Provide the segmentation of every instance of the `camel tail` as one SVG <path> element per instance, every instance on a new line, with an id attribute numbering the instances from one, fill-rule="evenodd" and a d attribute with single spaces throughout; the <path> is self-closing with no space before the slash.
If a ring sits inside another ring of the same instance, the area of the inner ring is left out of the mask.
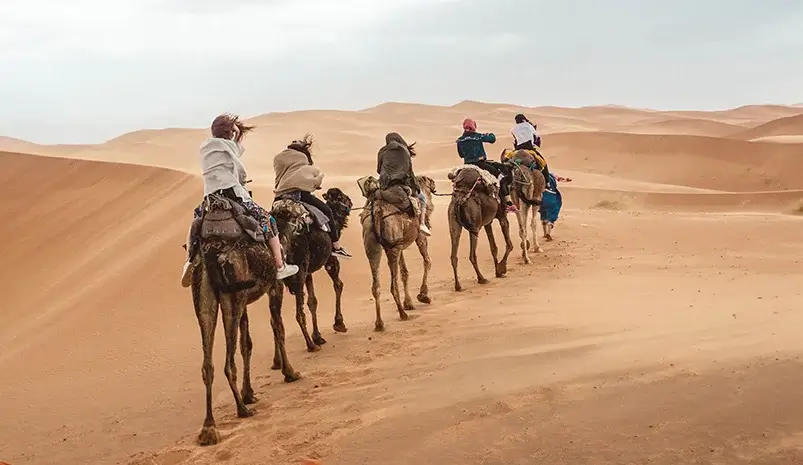
<path id="1" fill-rule="evenodd" d="M 218 253 L 214 250 L 210 250 L 204 253 L 204 264 L 213 288 L 219 292 L 226 293 L 233 293 L 246 290 L 256 285 L 255 280 L 237 281 L 235 271 L 230 263 L 219 264 L 218 259 Z"/>

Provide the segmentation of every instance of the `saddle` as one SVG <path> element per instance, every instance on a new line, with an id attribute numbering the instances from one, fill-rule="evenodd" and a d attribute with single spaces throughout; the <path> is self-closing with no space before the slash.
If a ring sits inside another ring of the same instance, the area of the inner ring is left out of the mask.
<path id="1" fill-rule="evenodd" d="M 474 165 L 462 165 L 454 168 L 448 173 L 447 178 L 452 181 L 454 187 L 469 190 L 473 188 L 476 191 L 485 193 L 494 197 L 498 197 L 499 187 L 499 180 L 486 171 Z"/>
<path id="2" fill-rule="evenodd" d="M 527 167 L 532 170 L 537 171 L 542 171 L 546 164 L 545 158 L 540 153 L 538 150 L 523 149 L 515 150 L 506 149 L 503 155 L 503 162 L 511 163 Z"/>
<path id="3" fill-rule="evenodd" d="M 420 206 L 419 199 L 413 195 L 412 191 L 409 186 L 397 184 L 384 189 L 380 189 L 378 180 L 373 176 L 366 176 L 356 180 L 363 196 L 371 203 L 376 200 L 380 200 L 392 205 L 401 211 L 406 213 L 412 217 L 417 218 L 420 214 Z"/>
<path id="4" fill-rule="evenodd" d="M 239 203 L 221 195 L 213 193 L 205 197 L 202 207 L 203 213 L 202 217 L 194 219 L 192 227 L 198 233 L 196 237 L 206 240 L 214 239 L 231 242 L 237 241 L 245 237 L 256 243 L 262 243 L 266 241 L 265 234 L 257 220 L 248 214 L 244 206 Z"/>
<path id="5" fill-rule="evenodd" d="M 272 206 L 272 212 L 273 216 L 278 217 L 287 218 L 292 227 L 293 233 L 300 233 L 305 227 L 314 226 L 324 232 L 329 232 L 330 229 L 328 216 L 315 206 L 301 201 L 290 196 L 282 196 L 275 199 Z"/>

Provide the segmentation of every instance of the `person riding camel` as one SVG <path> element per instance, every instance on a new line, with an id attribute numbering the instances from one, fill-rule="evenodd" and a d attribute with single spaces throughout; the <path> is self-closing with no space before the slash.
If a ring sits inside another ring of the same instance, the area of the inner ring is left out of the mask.
<path id="1" fill-rule="evenodd" d="M 331 210 L 328 205 L 313 194 L 314 190 L 320 190 L 324 175 L 313 163 L 311 152 L 312 141 L 309 134 L 299 141 L 294 141 L 274 157 L 273 164 L 275 176 L 275 187 L 274 192 L 277 199 L 286 198 L 302 202 L 313 206 L 325 214 L 328 219 L 329 234 L 333 247 L 332 255 L 343 258 L 349 258 L 353 257 L 339 244 L 340 232 L 336 224 Z"/>
<path id="2" fill-rule="evenodd" d="M 495 134 L 491 133 L 477 133 L 477 123 L 472 119 L 468 118 L 463 121 L 463 133 L 456 141 L 458 154 L 465 164 L 470 164 L 478 167 L 488 172 L 499 179 L 500 188 L 499 190 L 500 196 L 505 204 L 507 212 L 513 212 L 517 211 L 517 207 L 513 204 L 510 194 L 510 186 L 512 182 L 512 173 L 509 167 L 501 163 L 497 163 L 487 160 L 487 155 L 483 144 L 488 143 L 493 144 L 496 140 Z"/>
<path id="3" fill-rule="evenodd" d="M 386 144 L 378 151 L 377 168 L 379 188 L 384 190 L 395 185 L 401 185 L 409 187 L 414 195 L 419 199 L 420 207 L 420 223 L 419 230 L 427 236 L 431 236 L 431 232 L 425 223 L 427 202 L 426 197 L 417 180 L 412 168 L 412 157 L 417 156 L 414 147 L 415 143 L 407 144 L 400 134 L 393 132 L 386 135 L 385 140 Z"/>
<path id="4" fill-rule="evenodd" d="M 515 119 L 516 125 L 509 131 L 514 138 L 514 146 L 516 150 L 531 150 L 537 152 L 543 159 L 543 155 L 536 147 L 540 148 L 541 142 L 540 138 L 536 133 L 536 126 L 527 119 L 525 115 L 521 114 L 516 114 Z M 548 165 L 544 158 L 544 165 L 541 170 L 544 177 L 547 182 L 549 181 L 549 174 Z"/>
<path id="5" fill-rule="evenodd" d="M 251 126 L 246 126 L 240 121 L 238 116 L 224 114 L 215 118 L 211 126 L 211 137 L 206 139 L 200 147 L 200 155 L 205 197 L 211 194 L 218 194 L 241 204 L 252 217 L 258 221 L 266 237 L 268 245 L 271 249 L 277 271 L 277 279 L 281 280 L 297 273 L 300 269 L 295 265 L 285 263 L 279 239 L 272 227 L 270 213 L 254 202 L 244 185 L 247 180 L 247 172 L 241 158 L 245 150 L 241 142 L 247 133 L 255 128 Z M 183 287 L 190 287 L 193 268 L 192 261 L 196 246 L 191 227 L 187 242 L 188 256 L 184 266 L 181 282 Z M 198 206 L 194 212 L 194 218 L 200 218 L 202 214 L 202 207 Z"/>

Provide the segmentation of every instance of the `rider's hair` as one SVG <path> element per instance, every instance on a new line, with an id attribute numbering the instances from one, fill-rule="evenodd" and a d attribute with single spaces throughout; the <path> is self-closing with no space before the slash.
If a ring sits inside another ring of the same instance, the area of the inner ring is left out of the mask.
<path id="1" fill-rule="evenodd" d="M 522 114 L 517 114 L 515 117 L 515 122 L 518 124 L 529 120 Z"/>
<path id="2" fill-rule="evenodd" d="M 307 157 L 309 163 L 313 164 L 311 153 L 311 147 L 313 146 L 314 142 L 311 134 L 306 133 L 303 138 L 299 140 L 295 140 L 286 147 L 289 149 L 296 150 L 305 154 Z"/>
<path id="3" fill-rule="evenodd" d="M 246 134 L 255 128 L 255 126 L 248 126 L 240 121 L 239 116 L 226 113 L 220 115 L 214 119 L 210 127 L 212 136 L 218 138 L 229 139 L 231 140 L 234 135 L 234 128 L 235 126 L 240 130 L 234 140 L 239 143 L 243 139 Z"/>

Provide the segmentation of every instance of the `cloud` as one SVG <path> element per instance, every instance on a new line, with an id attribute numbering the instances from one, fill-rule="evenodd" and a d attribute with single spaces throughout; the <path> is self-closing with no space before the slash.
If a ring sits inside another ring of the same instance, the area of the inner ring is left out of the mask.
<path id="1" fill-rule="evenodd" d="M 311 108 L 362 108 L 386 101 L 401 100 L 447 105 L 464 99 L 511 102 L 526 105 L 582 105 L 614 103 L 643 107 L 708 108 L 774 101 L 803 101 L 803 66 L 798 57 L 803 37 L 803 4 L 781 0 L 724 0 L 657 2 L 634 0 L 493 0 L 229 0 L 6 0 L 0 3 L 0 66 L 5 71 L 0 87 L 0 134 L 48 142 L 96 142 L 139 127 L 205 125 L 210 115 L 229 110 L 246 115 Z"/>

